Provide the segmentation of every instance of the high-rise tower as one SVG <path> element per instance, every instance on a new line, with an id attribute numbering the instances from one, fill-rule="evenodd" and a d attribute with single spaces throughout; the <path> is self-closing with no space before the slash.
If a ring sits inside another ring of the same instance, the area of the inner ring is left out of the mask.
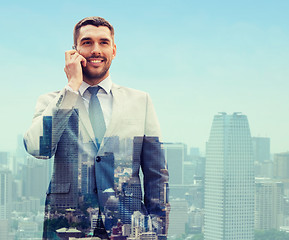
<path id="1" fill-rule="evenodd" d="M 270 159 L 270 138 L 264 137 L 252 137 L 253 151 L 254 161 L 262 162 L 269 161 Z"/>
<path id="2" fill-rule="evenodd" d="M 182 143 L 165 143 L 164 146 L 165 158 L 167 159 L 170 173 L 170 177 L 169 181 L 170 185 L 180 185 L 184 184 L 184 169 L 185 153 L 186 153 L 185 149 L 185 145 Z M 193 172 L 192 174 L 192 180 L 193 178 Z"/>
<path id="3" fill-rule="evenodd" d="M 268 178 L 256 178 L 255 197 L 255 229 L 260 229 L 264 230 L 269 229 L 275 229 L 279 230 L 283 224 L 284 216 L 284 202 L 283 197 L 284 192 L 283 191 L 284 187 L 283 183 L 277 180 L 273 180 Z"/>
<path id="4" fill-rule="evenodd" d="M 71 208 L 76 208 L 78 205 L 78 173 L 78 157 L 79 151 L 77 142 L 79 130 L 79 120 L 77 114 L 73 114 L 67 117 L 67 124 L 69 131 L 64 130 L 61 137 L 63 140 L 57 144 L 58 152 L 59 152 L 57 157 L 54 162 L 54 169 L 56 165 L 58 168 L 57 172 L 62 173 L 57 175 L 53 174 L 48 191 L 50 198 L 50 207 L 54 210 L 64 209 Z M 58 118 L 53 118 L 53 124 L 58 124 L 59 119 Z M 56 135 L 53 131 L 52 136 Z M 73 110 L 78 113 L 77 109 Z M 68 110 L 62 110 L 64 112 Z M 59 193 L 59 188 L 61 190 Z M 53 142 L 53 136 L 52 139 Z"/>
<path id="5" fill-rule="evenodd" d="M 254 167 L 252 143 L 248 121 L 246 116 L 236 113 L 229 115 L 222 113 L 214 117 L 209 140 L 207 144 L 205 179 L 205 240 L 254 240 Z"/>
<path id="6" fill-rule="evenodd" d="M 0 239 L 8 239 L 9 225 L 10 216 L 12 208 L 11 209 L 12 197 L 12 174 L 9 170 L 5 169 L 1 170 L 0 171 Z"/>

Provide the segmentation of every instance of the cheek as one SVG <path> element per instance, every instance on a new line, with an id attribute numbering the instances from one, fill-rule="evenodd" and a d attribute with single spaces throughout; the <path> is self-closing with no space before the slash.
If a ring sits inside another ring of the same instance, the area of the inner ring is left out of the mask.
<path id="1" fill-rule="evenodd" d="M 80 49 L 79 48 L 78 53 L 84 57 L 87 57 L 90 53 L 91 52 L 87 49 Z"/>
<path id="2" fill-rule="evenodd" d="M 110 53 L 105 55 L 108 60 L 110 61 L 114 58 L 112 54 Z"/>
<path id="3" fill-rule="evenodd" d="M 113 51 L 111 51 L 110 54 L 110 58 L 113 59 L 114 59 L 115 55 Z"/>

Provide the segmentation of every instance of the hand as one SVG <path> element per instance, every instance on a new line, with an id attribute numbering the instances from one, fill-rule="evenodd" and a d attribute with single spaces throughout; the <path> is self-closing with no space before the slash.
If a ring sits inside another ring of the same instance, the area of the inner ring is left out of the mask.
<path id="1" fill-rule="evenodd" d="M 68 84 L 74 91 L 78 91 L 80 86 L 83 81 L 82 65 L 83 66 L 85 67 L 87 62 L 86 59 L 75 50 L 70 50 L 65 52 L 65 66 L 64 70 L 68 79 Z"/>

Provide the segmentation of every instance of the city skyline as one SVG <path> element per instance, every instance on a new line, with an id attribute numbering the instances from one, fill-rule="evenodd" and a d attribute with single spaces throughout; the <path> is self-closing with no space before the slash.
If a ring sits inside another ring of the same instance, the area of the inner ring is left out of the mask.
<path id="1" fill-rule="evenodd" d="M 226 232 L 238 231 L 242 236 L 247 236 L 250 240 L 253 235 L 253 225 L 255 220 L 255 230 L 260 231 L 273 228 L 282 231 L 289 231 L 289 185 L 288 170 L 289 162 L 288 153 L 274 154 L 274 161 L 268 160 L 268 151 L 270 147 L 270 139 L 251 137 L 247 119 L 244 115 L 237 113 L 230 115 L 223 113 L 216 113 L 215 118 L 220 118 L 213 122 L 205 157 L 201 156 L 198 148 L 188 149 L 184 143 L 164 143 L 163 145 L 170 175 L 170 201 L 171 209 L 170 216 L 163 216 L 163 229 L 166 230 L 165 219 L 170 218 L 171 225 L 168 230 L 169 239 L 173 239 L 184 234 L 192 235 L 206 232 L 204 225 L 206 210 L 206 196 L 210 196 L 211 211 L 215 218 L 218 210 L 214 209 L 214 201 L 223 197 L 218 190 L 222 171 L 219 164 L 222 158 L 215 159 L 221 155 L 223 145 L 228 157 L 224 160 L 226 164 L 226 197 L 224 198 L 229 205 L 228 214 L 224 216 L 232 229 L 227 228 Z M 9 234 L 9 236 L 39 236 L 43 217 L 41 217 L 48 177 L 51 173 L 51 160 L 37 160 L 23 152 L 15 153 L 0 152 L 0 164 L 2 169 L 8 167 L 13 190 L 12 199 L 13 212 L 11 214 L 11 220 L 19 222 L 19 226 L 13 224 L 11 233 L 2 229 L 0 234 Z M 131 172 L 126 170 L 126 161 L 121 163 L 120 159 L 125 159 L 129 156 L 134 158 L 139 150 L 139 139 L 123 139 L 113 136 L 111 142 L 116 151 L 114 162 L 115 178 L 119 178 L 117 189 L 124 188 L 124 192 L 129 195 L 140 187 L 134 178 L 126 178 Z M 135 210 L 132 222 L 128 219 L 123 222 L 114 223 L 108 218 L 104 223 L 111 228 L 115 239 L 121 239 L 128 235 L 135 236 L 155 234 L 151 232 L 152 221 L 143 216 Z M 65 218 L 68 222 L 64 228 L 57 228 L 57 234 L 68 234 L 70 225 L 74 218 L 75 207 L 74 203 L 70 203 L 61 210 L 65 210 Z M 83 216 L 82 226 L 97 226 L 97 216 L 98 208 L 88 208 L 89 218 Z M 49 143 L 50 119 L 46 117 L 47 129 L 43 128 L 43 136 L 39 140 L 40 148 L 45 157 L 48 151 L 40 146 L 45 142 Z M 88 188 L 94 189 L 85 177 L 82 182 L 78 182 L 80 192 L 88 192 Z M 109 204 L 108 213 L 114 212 L 118 208 L 114 196 L 108 198 Z M 89 174 L 87 162 L 83 162 L 81 168 L 81 174 Z M 205 176 L 205 162 L 215 164 L 208 169 Z M 125 215 L 131 209 L 120 209 L 120 215 Z M 207 181 L 214 184 L 214 186 L 203 188 Z M 122 148 L 127 149 L 128 153 L 124 155 L 120 154 Z M 254 205 L 253 200 L 255 188 L 255 215 L 252 209 Z M 216 239 L 216 235 L 212 231 L 214 227 L 209 230 L 214 237 L 209 239 Z M 271 202 L 262 196 L 266 196 L 275 200 Z M 276 194 L 266 191 L 269 189 L 275 190 Z M 228 134 L 225 138 L 221 137 L 223 132 Z M 269 221 L 271 214 L 274 214 L 274 219 Z M 255 184 L 251 181 L 255 173 Z M 208 180 L 208 172 L 213 173 Z M 138 203 L 132 201 L 129 206 Z M 28 216 L 25 218 L 16 218 L 19 216 Z M 133 148 L 126 146 L 133 143 Z M 1 185 L 0 191 L 6 188 Z M 114 157 L 107 156 L 108 160 Z M 166 191 L 166 183 L 163 190 Z M 164 198 L 161 202 L 167 202 Z M 242 222 L 245 218 L 246 224 Z M 13 162 L 8 161 L 13 158 Z M 230 163 L 230 159 L 235 161 Z M 240 225 L 244 227 L 236 228 Z M 277 183 L 278 187 L 274 187 Z"/>
<path id="2" fill-rule="evenodd" d="M 230 113 L 239 111 L 249 116 L 252 136 L 271 137 L 271 152 L 283 152 L 288 151 L 289 130 L 288 126 L 289 118 L 288 104 L 289 100 L 288 90 L 289 32 L 287 10 L 289 6 L 287 1 L 248 1 L 237 2 L 225 1 L 211 1 L 201 2 L 184 0 L 180 1 L 137 2 L 133 1 L 111 2 L 88 1 L 84 4 L 80 2 L 52 1 L 45 3 L 34 1 L 15 1 L 2 3 L 0 13 L 2 32 L 6 35 L 0 41 L 2 57 L 0 68 L 4 91 L 0 98 L 2 112 L 0 130 L 0 151 L 9 151 L 16 148 L 16 136 L 25 132 L 30 125 L 34 110 L 36 99 L 43 93 L 62 89 L 67 82 L 64 70 L 64 51 L 71 49 L 72 43 L 72 30 L 76 22 L 86 16 L 97 15 L 105 17 L 114 25 L 116 32 L 117 55 L 112 65 L 111 75 L 114 83 L 146 91 L 150 94 L 160 120 L 164 141 L 169 142 L 183 142 L 192 147 L 198 145 L 204 152 L 212 117 L 217 112 L 224 111 Z M 11 94 L 12 83 L 16 86 Z"/>
<path id="3" fill-rule="evenodd" d="M 193 145 L 195 146 L 191 146 L 186 143 L 187 142 L 174 141 L 162 141 L 162 143 L 167 144 L 179 144 L 184 145 L 186 149 L 186 153 L 190 153 L 188 152 L 192 149 L 198 149 L 198 151 L 200 151 L 201 156 L 205 156 L 205 151 L 206 153 L 205 146 L 207 143 L 207 141 L 203 143 L 204 147 L 203 149 L 201 146 Z M 19 151 L 19 148 L 21 148 L 21 150 L 25 150 L 25 146 L 23 145 L 22 147 L 22 142 L 19 146 L 19 138 L 23 139 L 23 135 L 21 134 L 19 134 L 15 136 L 15 146 L 12 147 L 14 148 L 5 149 L 1 149 L 0 147 L 0 152 L 10 154 L 8 153 L 13 153 Z M 275 154 L 279 154 L 283 153 L 285 154 L 289 152 L 289 148 L 288 146 L 288 150 L 284 151 L 276 152 L 272 151 L 271 143 L 271 139 L 270 136 L 265 137 L 263 136 L 253 136 L 252 134 L 252 140 L 257 139 L 264 139 L 269 140 L 269 149 L 270 159 L 266 159 L 269 160 L 273 158 L 271 157 Z M 266 151 L 265 155 L 269 154 Z M 237 113 L 244 114 L 240 112 L 239 112 Z M 209 140 L 209 135 L 208 138 Z"/>

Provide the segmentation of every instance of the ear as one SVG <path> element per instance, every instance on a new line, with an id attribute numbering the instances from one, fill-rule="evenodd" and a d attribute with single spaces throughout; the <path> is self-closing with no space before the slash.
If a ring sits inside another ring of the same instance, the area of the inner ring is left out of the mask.
<path id="1" fill-rule="evenodd" d="M 114 44 L 113 49 L 113 60 L 115 58 L 116 54 L 116 44 Z"/>

